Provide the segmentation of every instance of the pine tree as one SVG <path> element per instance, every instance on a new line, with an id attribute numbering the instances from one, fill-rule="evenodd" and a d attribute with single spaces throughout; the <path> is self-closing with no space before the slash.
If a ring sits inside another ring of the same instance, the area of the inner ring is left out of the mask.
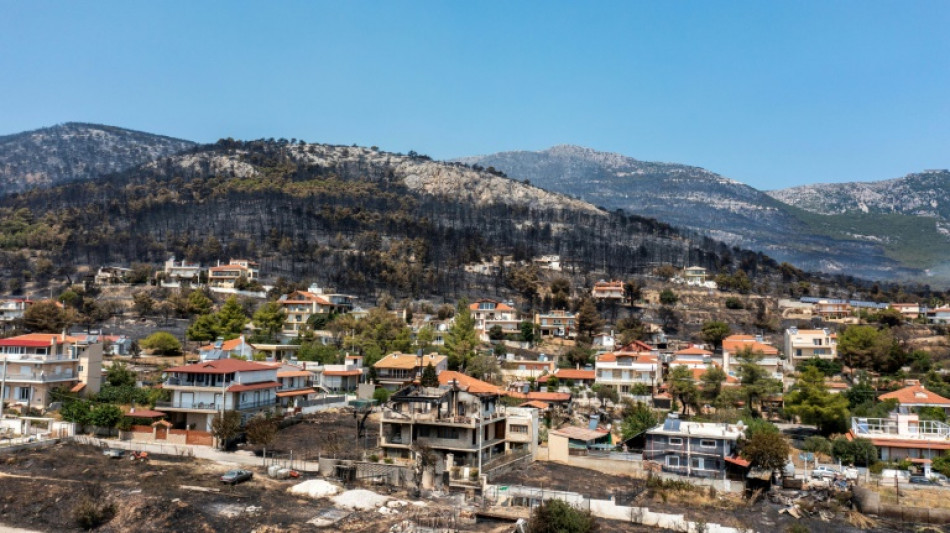
<path id="1" fill-rule="evenodd" d="M 478 337 L 475 331 L 475 323 L 469 310 L 467 300 L 461 299 L 458 304 L 456 313 L 453 323 L 448 332 L 445 339 L 445 346 L 449 359 L 449 366 L 454 370 L 463 369 L 474 354 L 475 349 L 479 343 Z"/>
<path id="2" fill-rule="evenodd" d="M 426 387 L 439 387 L 439 382 L 436 371 L 434 367 L 430 361 L 423 371 L 421 379 L 421 386 Z"/>

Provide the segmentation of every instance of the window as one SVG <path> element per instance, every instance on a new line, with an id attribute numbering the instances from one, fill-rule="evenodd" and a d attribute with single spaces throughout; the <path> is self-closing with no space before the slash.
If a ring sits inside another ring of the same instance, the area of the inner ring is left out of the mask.
<path id="1" fill-rule="evenodd" d="M 801 357 L 803 354 L 801 349 L 796 349 L 796 356 Z"/>
<path id="2" fill-rule="evenodd" d="M 441 439 L 459 439 L 459 432 L 458 428 L 450 428 L 439 427 L 437 430 L 437 437 Z"/>
<path id="3" fill-rule="evenodd" d="M 700 446 L 706 448 L 715 448 L 716 446 L 716 441 L 711 439 L 702 439 L 700 442 Z"/>
<path id="4" fill-rule="evenodd" d="M 683 439 L 678 437 L 669 437 L 669 442 L 668 440 L 669 445 L 674 446 L 682 446 L 683 442 Z"/>
<path id="5" fill-rule="evenodd" d="M 528 426 L 524 425 L 511 425 L 509 429 L 511 433 L 527 434 L 528 432 Z"/>
<path id="6" fill-rule="evenodd" d="M 691 462 L 691 466 L 693 469 L 697 469 L 701 470 L 705 469 L 704 459 L 700 458 L 692 458 Z"/>
<path id="7" fill-rule="evenodd" d="M 666 459 L 666 465 L 672 467 L 679 467 L 680 465 L 680 457 L 678 456 L 667 456 Z"/>
<path id="8" fill-rule="evenodd" d="M 813 344 L 816 346 L 821 346 L 822 344 L 822 339 L 813 339 Z"/>
<path id="9" fill-rule="evenodd" d="M 20 387 L 18 390 L 18 400 L 25 401 L 29 400 L 30 391 L 30 387 Z"/>
<path id="10" fill-rule="evenodd" d="M 82 365 L 78 365 L 77 372 L 83 372 L 83 367 Z"/>

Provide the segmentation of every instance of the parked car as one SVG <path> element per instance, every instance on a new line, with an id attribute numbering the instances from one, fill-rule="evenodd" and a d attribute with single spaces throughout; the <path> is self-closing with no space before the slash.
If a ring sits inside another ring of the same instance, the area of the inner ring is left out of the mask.
<path id="1" fill-rule="evenodd" d="M 222 482 L 234 485 L 241 482 L 246 481 L 251 479 L 253 475 L 252 471 L 238 469 L 236 470 L 231 470 L 222 475 L 220 479 Z"/>
<path id="2" fill-rule="evenodd" d="M 909 482 L 913 484 L 926 485 L 937 485 L 937 482 L 933 481 L 925 476 L 910 476 Z"/>
<path id="3" fill-rule="evenodd" d="M 839 474 L 839 472 L 830 467 L 824 466 L 818 466 L 817 468 L 813 469 L 811 473 L 812 477 L 819 478 L 833 478 Z"/>

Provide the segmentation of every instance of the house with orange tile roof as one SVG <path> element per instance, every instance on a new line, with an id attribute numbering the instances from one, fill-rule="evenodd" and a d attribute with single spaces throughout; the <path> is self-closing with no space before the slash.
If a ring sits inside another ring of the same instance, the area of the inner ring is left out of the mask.
<path id="1" fill-rule="evenodd" d="M 894 309 L 901 313 L 901 316 L 908 320 L 913 320 L 919 317 L 922 309 L 920 304 L 916 303 L 891 303 L 890 308 Z"/>
<path id="2" fill-rule="evenodd" d="M 252 359 L 256 348 L 251 344 L 245 341 L 245 337 L 242 335 L 237 338 L 225 341 L 222 337 L 212 343 L 199 347 L 199 360 L 204 361 L 239 357 L 237 358 Z"/>
<path id="3" fill-rule="evenodd" d="M 852 417 L 851 422 L 851 429 L 845 437 L 869 439 L 877 449 L 881 460 L 888 461 L 898 461 L 906 459 L 913 461 L 929 461 L 937 457 L 947 454 L 950 449 L 950 425 L 934 420 L 920 420 L 919 415 L 912 413 L 893 412 L 886 418 L 870 418 Z"/>
<path id="4" fill-rule="evenodd" d="M 64 387 L 83 394 L 99 393 L 102 377 L 103 345 L 101 341 L 94 342 L 61 334 L 35 333 L 0 339 L 0 359 L 5 385 L 0 393 L 0 400 L 5 405 L 15 405 L 43 409 L 52 401 L 51 391 Z"/>
<path id="5" fill-rule="evenodd" d="M 157 402 L 155 409 L 169 414 L 169 420 L 175 428 L 211 431 L 211 421 L 215 415 L 223 410 L 237 410 L 246 419 L 261 411 L 274 408 L 277 404 L 277 392 L 281 384 L 277 379 L 278 368 L 274 365 L 236 359 L 220 359 L 170 368 L 164 371 L 166 378 L 161 388 L 172 391 L 172 400 L 165 402 Z"/>
<path id="6" fill-rule="evenodd" d="M 353 309 L 354 299 L 351 295 L 340 294 L 325 290 L 321 287 L 315 284 L 309 287 L 306 291 L 298 290 L 286 295 L 282 295 L 278 301 L 286 315 L 282 334 L 286 336 L 295 337 L 304 331 L 310 329 L 310 320 L 315 315 L 322 314 L 326 315 L 332 312 L 343 313 Z"/>
<path id="7" fill-rule="evenodd" d="M 434 367 L 437 374 L 447 370 L 448 359 L 445 355 L 433 354 L 418 355 L 393 352 L 372 365 L 375 370 L 378 384 L 389 390 L 396 390 L 410 384 L 421 377 L 423 370 L 430 364 Z"/>
<path id="8" fill-rule="evenodd" d="M 629 345 L 620 350 L 599 355 L 595 361 L 595 384 L 614 387 L 621 398 L 625 396 L 633 396 L 637 390 L 647 386 L 650 393 L 654 392 L 662 381 L 662 366 L 657 355 L 652 352 L 634 351 L 626 351 L 630 349 L 639 349 L 641 346 Z"/>
<path id="9" fill-rule="evenodd" d="M 750 352 L 759 356 L 758 364 L 767 370 L 773 378 L 782 379 L 784 374 L 784 366 L 778 348 L 765 342 L 761 336 L 735 334 L 724 338 L 722 342 L 722 368 L 728 374 L 732 374 L 737 363 L 736 358 L 738 353 Z"/>
<path id="10" fill-rule="evenodd" d="M 538 328 L 539 334 L 543 337 L 556 337 L 572 339 L 576 336 L 576 315 L 570 311 L 562 310 L 554 310 L 544 313 L 537 313 L 534 317 L 534 323 Z"/>
<path id="11" fill-rule="evenodd" d="M 246 259 L 231 259 L 227 265 L 223 265 L 219 264 L 208 269 L 208 281 L 209 285 L 216 287 L 234 288 L 239 279 L 243 279 L 247 281 L 254 281 L 259 280 L 260 276 L 259 268 L 257 263 Z"/>
<path id="12" fill-rule="evenodd" d="M 483 341 L 489 340 L 488 333 L 493 327 L 499 327 L 504 335 L 515 335 L 520 333 L 520 314 L 511 304 L 488 299 L 479 299 L 469 305 L 469 310 L 474 321 L 475 330 L 479 333 Z"/>
<path id="13" fill-rule="evenodd" d="M 277 380 L 280 384 L 276 393 L 279 405 L 286 409 L 300 409 L 310 400 L 314 399 L 319 394 L 313 386 L 313 375 L 302 367 L 285 363 L 277 363 Z"/>
<path id="14" fill-rule="evenodd" d="M 21 298 L 8 298 L 0 300 L 0 321 L 5 327 L 15 321 L 22 318 L 27 308 L 34 303 L 32 300 Z"/>
<path id="15" fill-rule="evenodd" d="M 626 295 L 623 281 L 604 281 L 602 280 L 595 283 L 591 291 L 591 297 L 596 300 L 606 301 L 623 302 L 626 300 Z"/>
<path id="16" fill-rule="evenodd" d="M 517 359 L 505 360 L 502 364 L 502 373 L 505 378 L 519 380 L 532 378 L 537 379 L 544 375 L 552 373 L 557 369 L 557 360 L 553 358 L 548 358 L 545 356 L 537 360 L 527 359 Z"/>
<path id="17" fill-rule="evenodd" d="M 474 394 L 504 394 L 500 387 L 456 371 L 450 371 L 446 370 L 438 373 L 438 378 L 440 385 L 444 385 L 457 387 L 461 390 Z"/>
<path id="18" fill-rule="evenodd" d="M 578 386 L 584 386 L 589 387 L 594 385 L 596 378 L 596 370 L 575 369 L 559 368 L 552 374 L 543 376 L 537 379 L 537 383 L 546 384 L 552 376 L 557 378 L 560 386 L 568 386 L 567 383 L 570 382 Z"/>
<path id="19" fill-rule="evenodd" d="M 903 388 L 898 390 L 879 395 L 879 401 L 896 400 L 898 404 L 898 411 L 901 413 L 909 413 L 923 407 L 934 407 L 950 413 L 950 400 L 939 395 L 932 391 L 926 389 L 923 385 L 915 384 Z"/>
<path id="20" fill-rule="evenodd" d="M 807 329 L 790 328 L 785 331 L 784 340 L 784 355 L 794 368 L 804 361 L 814 358 L 829 360 L 837 358 L 837 334 L 828 329 Z"/>

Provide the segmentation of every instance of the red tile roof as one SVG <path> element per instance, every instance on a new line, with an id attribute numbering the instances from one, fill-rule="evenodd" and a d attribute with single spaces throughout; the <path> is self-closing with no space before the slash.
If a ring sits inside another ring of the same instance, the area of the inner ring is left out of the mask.
<path id="1" fill-rule="evenodd" d="M 508 397 L 530 400 L 536 400 L 550 402 L 563 402 L 571 400 L 571 394 L 567 393 L 553 392 L 530 392 L 526 394 L 524 393 L 510 391 L 506 393 Z"/>
<path id="2" fill-rule="evenodd" d="M 517 407 L 523 407 L 534 408 L 544 410 L 549 408 L 549 404 L 545 402 L 539 401 L 529 401 L 521 404 Z"/>
<path id="3" fill-rule="evenodd" d="M 674 352 L 674 355 L 713 355 L 712 352 L 693 346 L 689 346 L 691 347 Z"/>
<path id="4" fill-rule="evenodd" d="M 880 395 L 878 400 L 896 399 L 900 405 L 923 405 L 950 406 L 950 400 L 927 390 L 923 385 L 913 385 L 898 390 Z"/>
<path id="5" fill-rule="evenodd" d="M 246 384 L 235 384 L 230 386 L 225 390 L 228 392 L 240 392 L 273 388 L 279 387 L 281 383 L 274 381 L 269 381 L 265 382 L 262 382 Z"/>
<path id="6" fill-rule="evenodd" d="M 231 351 L 236 349 L 240 346 L 243 341 L 239 336 L 238 338 L 225 341 L 222 342 L 221 349 L 224 351 Z M 206 351 L 215 349 L 214 344 L 209 344 L 199 348 L 199 351 Z"/>
<path id="7" fill-rule="evenodd" d="M 124 413 L 124 416 L 132 418 L 160 418 L 166 416 L 166 413 L 161 412 L 147 409 L 137 409 L 134 411 L 129 411 Z"/>
<path id="8" fill-rule="evenodd" d="M 595 380 L 595 370 L 563 369 L 558 369 L 554 375 L 560 380 Z"/>
<path id="9" fill-rule="evenodd" d="M 226 374 L 236 372 L 248 372 L 253 371 L 274 370 L 271 366 L 255 362 L 241 360 L 228 358 L 175 367 L 167 369 L 166 372 L 177 372 L 197 374 Z"/>
<path id="10" fill-rule="evenodd" d="M 493 394 L 501 394 L 502 392 L 500 388 L 496 386 L 467 375 L 454 371 L 443 371 L 439 373 L 438 378 L 440 385 L 446 385 L 456 380 L 461 389 L 474 394 L 484 393 Z"/>
<path id="11" fill-rule="evenodd" d="M 774 346 L 758 342 L 754 336 L 750 335 L 733 335 L 723 339 L 723 349 L 733 353 L 737 352 L 744 349 L 750 349 L 754 353 L 760 353 L 764 355 L 778 355 L 778 349 Z"/>
<path id="12" fill-rule="evenodd" d="M 301 370 L 295 371 L 289 371 L 277 372 L 277 378 L 292 377 L 309 377 L 312 375 L 309 371 Z"/>
<path id="13" fill-rule="evenodd" d="M 362 374 L 362 371 L 357 369 L 358 370 L 332 370 L 324 371 L 323 374 L 325 376 L 357 376 Z"/>

